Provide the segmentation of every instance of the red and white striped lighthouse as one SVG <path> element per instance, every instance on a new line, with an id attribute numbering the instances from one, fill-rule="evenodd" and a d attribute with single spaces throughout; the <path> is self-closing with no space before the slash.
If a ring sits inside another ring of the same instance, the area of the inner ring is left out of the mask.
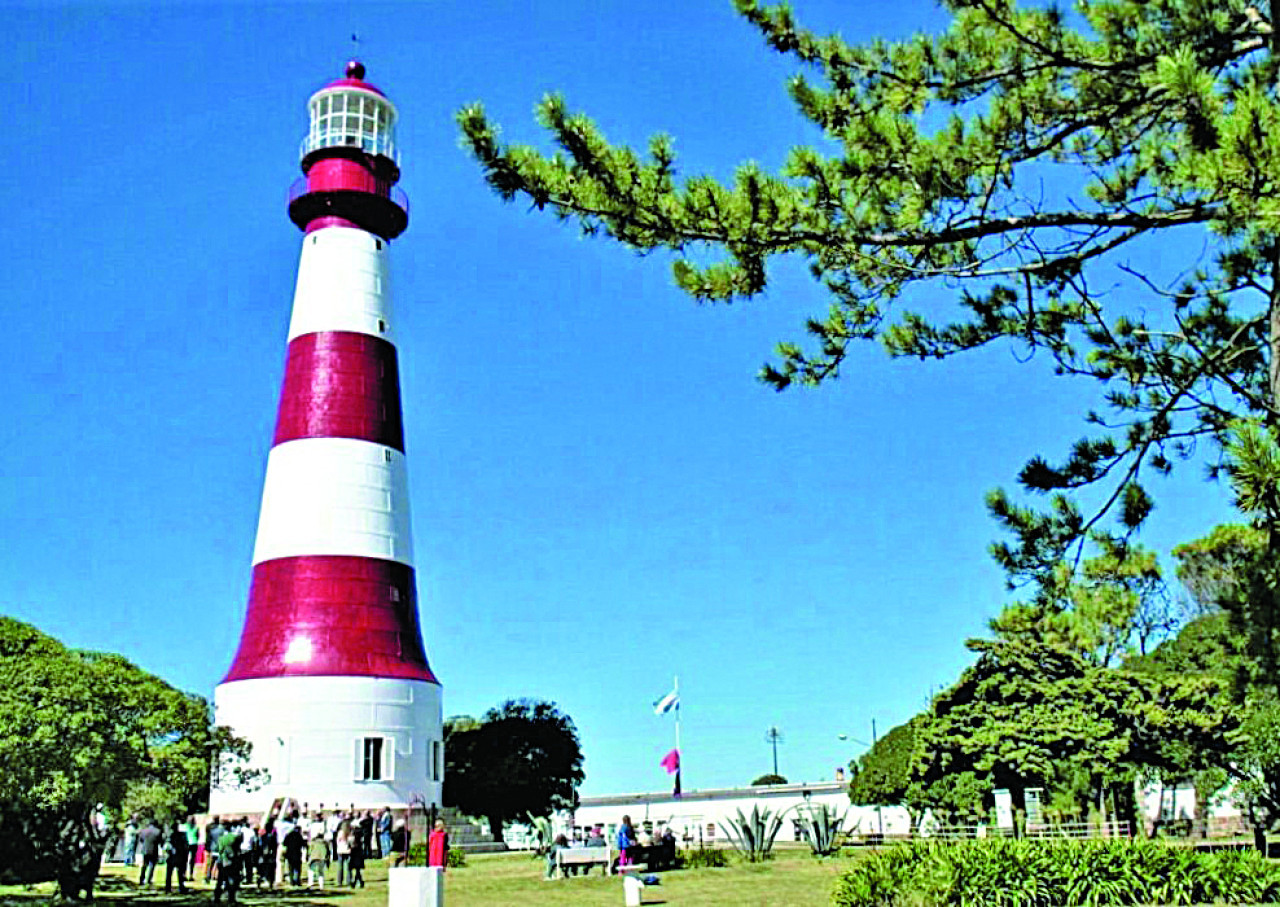
<path id="1" fill-rule="evenodd" d="M 216 721 L 253 743 L 252 765 L 268 771 L 270 782 L 252 791 L 238 789 L 224 776 L 211 791 L 211 812 L 259 812 L 276 797 L 356 808 L 440 803 L 443 760 L 441 689 L 426 660 L 418 618 L 404 440 L 387 256 L 389 243 L 408 226 L 407 198 L 395 185 L 399 177 L 395 106 L 366 80 L 363 64 L 351 62 L 345 74 L 309 99 L 310 128 L 301 150 L 302 177 L 290 192 L 289 217 L 305 232 L 289 330 L 285 375 L 263 491 L 246 618 L 238 651 L 215 695 Z"/>

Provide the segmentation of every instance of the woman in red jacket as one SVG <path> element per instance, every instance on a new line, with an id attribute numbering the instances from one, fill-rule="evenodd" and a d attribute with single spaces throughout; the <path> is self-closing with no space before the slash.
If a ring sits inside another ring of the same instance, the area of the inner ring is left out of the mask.
<path id="1" fill-rule="evenodd" d="M 448 835 L 443 819 L 436 819 L 434 827 L 428 838 L 428 866 L 439 866 L 442 870 L 446 867 L 448 848 Z"/>

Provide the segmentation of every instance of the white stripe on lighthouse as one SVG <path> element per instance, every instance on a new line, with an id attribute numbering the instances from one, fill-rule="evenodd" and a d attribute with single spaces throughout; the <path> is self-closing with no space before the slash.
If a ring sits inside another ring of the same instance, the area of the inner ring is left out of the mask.
<path id="1" fill-rule="evenodd" d="M 348 438 L 304 438 L 277 445 L 269 454 L 253 561 L 254 565 L 273 558 L 313 555 L 344 555 L 377 558 L 413 565 L 408 486 L 404 454 L 383 445 Z"/>
<path id="2" fill-rule="evenodd" d="M 386 242 L 358 228 L 327 227 L 305 235 L 301 254 L 288 339 L 318 331 L 349 331 L 377 336 L 394 343 L 391 322 L 391 297 L 386 252 Z"/>

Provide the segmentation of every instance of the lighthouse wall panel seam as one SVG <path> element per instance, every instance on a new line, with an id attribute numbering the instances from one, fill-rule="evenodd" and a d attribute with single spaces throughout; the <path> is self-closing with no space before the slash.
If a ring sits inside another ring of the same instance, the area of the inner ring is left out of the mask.
<path id="1" fill-rule="evenodd" d="M 393 343 L 391 290 L 384 242 L 361 229 L 342 227 L 328 227 L 308 235 L 304 241 L 295 292 L 293 312 L 288 334 L 289 342 L 304 334 L 325 331 L 348 331 L 382 337 Z"/>
<path id="2" fill-rule="evenodd" d="M 315 788 L 317 782 L 325 782 L 324 802 L 345 808 L 353 803 L 357 809 L 407 805 L 416 795 L 439 804 L 441 781 L 427 781 L 424 790 L 414 786 L 414 779 L 432 778 L 431 742 L 438 742 L 442 710 L 439 685 L 424 682 L 348 677 L 291 677 L 239 681 L 219 687 L 215 717 L 218 724 L 233 716 L 237 733 L 254 742 L 253 763 L 270 771 L 272 782 L 259 791 L 216 790 L 209 809 L 214 812 L 258 812 L 275 797 Z M 362 739 L 379 737 L 389 742 L 390 777 L 375 781 L 358 780 L 353 752 Z"/>
<path id="3" fill-rule="evenodd" d="M 359 440 L 338 438 L 306 438 L 283 443 L 273 448 L 269 455 L 253 563 L 283 557 L 307 555 L 345 555 L 375 557 L 412 565 L 412 540 L 407 473 L 404 454 L 385 446 Z"/>

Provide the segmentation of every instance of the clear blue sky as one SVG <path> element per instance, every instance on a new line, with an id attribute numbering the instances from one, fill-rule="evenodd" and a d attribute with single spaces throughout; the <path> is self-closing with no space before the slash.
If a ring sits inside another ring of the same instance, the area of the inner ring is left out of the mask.
<path id="1" fill-rule="evenodd" d="M 0 433 L 0 608 L 76 646 L 117 651 L 180 687 L 209 695 L 228 667 L 241 630 L 261 485 L 273 428 L 300 236 L 284 213 L 310 93 L 340 73 L 356 30 L 369 77 L 397 103 L 411 223 L 392 255 L 422 620 L 430 662 L 445 685 L 445 714 L 479 714 L 508 696 L 553 699 L 577 722 L 586 755 L 586 794 L 665 788 L 659 760 L 672 743 L 672 724 L 649 709 L 680 675 L 686 788 L 740 785 L 771 768 L 766 728 L 782 728 L 779 769 L 792 780 L 820 780 L 861 751 L 874 717 L 882 731 L 910 717 L 970 661 L 963 645 L 1009 597 L 985 549 L 996 533 L 981 500 L 1035 452 L 1060 453 L 1079 432 L 1091 389 L 1050 379 L 1046 362 L 1021 365 L 1001 346 L 942 364 L 891 362 L 874 346 L 859 349 L 837 384 L 779 395 L 753 380 L 776 340 L 800 338 L 804 317 L 826 306 L 799 266 L 783 266 L 767 298 L 736 307 L 698 307 L 674 288 L 662 256 L 643 258 L 496 199 L 459 145 L 453 112 L 480 98 L 515 140 L 545 143 L 530 113 L 544 92 L 559 90 L 619 140 L 639 142 L 660 129 L 674 135 L 684 173 L 728 174 L 743 157 L 774 167 L 792 144 L 815 140 L 784 94 L 790 63 L 769 51 L 724 0 L 561 2 L 0 4 L 5 20 L 0 248 L 7 329 L 0 333 L 0 379 L 6 410 Z M 897 36 L 941 22 L 934 3 L 797 0 L 801 20 L 848 37 Z M 1147 542 L 1163 553 L 1228 516 L 1225 492 L 1188 476 L 1160 485 Z"/>

